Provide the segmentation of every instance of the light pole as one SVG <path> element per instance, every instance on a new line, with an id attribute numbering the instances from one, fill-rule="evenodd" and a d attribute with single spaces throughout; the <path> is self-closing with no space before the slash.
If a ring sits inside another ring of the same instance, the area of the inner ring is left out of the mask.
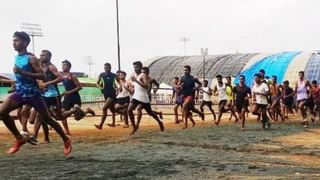
<path id="1" fill-rule="evenodd" d="M 85 58 L 85 63 L 88 65 L 89 69 L 89 77 L 91 77 L 91 67 L 94 63 L 94 61 L 93 61 L 91 56 L 85 56 L 84 60 Z"/>
<path id="2" fill-rule="evenodd" d="M 118 70 L 121 70 L 121 66 L 120 55 L 120 42 L 119 27 L 119 7 L 118 0 L 116 0 L 116 10 L 117 26 L 117 45 L 118 61 Z"/>
<path id="3" fill-rule="evenodd" d="M 201 54 L 203 58 L 203 80 L 205 80 L 205 59 L 208 54 L 208 48 L 201 48 Z"/>
<path id="4" fill-rule="evenodd" d="M 21 23 L 21 29 L 30 35 L 32 39 L 33 54 L 35 54 L 34 39 L 34 37 L 43 37 L 43 35 L 41 27 L 39 24 L 27 23 Z"/>
<path id="5" fill-rule="evenodd" d="M 184 58 L 186 55 L 186 43 L 190 41 L 190 38 L 188 37 L 183 37 L 179 39 L 181 40 L 179 41 L 183 42 L 184 46 Z"/>

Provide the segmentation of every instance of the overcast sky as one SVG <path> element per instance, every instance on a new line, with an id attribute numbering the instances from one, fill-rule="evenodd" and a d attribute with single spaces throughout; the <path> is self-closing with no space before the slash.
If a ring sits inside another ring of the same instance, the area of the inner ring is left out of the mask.
<path id="1" fill-rule="evenodd" d="M 183 44 L 179 39 L 183 37 L 190 37 L 191 41 L 187 43 L 187 55 L 200 55 L 200 47 L 207 47 L 210 54 L 217 54 L 241 52 L 274 52 L 286 50 L 313 50 L 320 49 L 320 0 L 315 0 L 119 0 L 120 12 L 120 33 L 122 66 L 124 70 L 131 71 L 131 63 L 136 60 L 144 60 L 158 56 L 173 55 L 183 55 Z M 22 22 L 36 23 L 41 25 L 45 37 L 35 39 L 36 56 L 43 49 L 50 49 L 53 54 L 52 61 L 60 68 L 60 62 L 66 58 L 73 63 L 73 71 L 81 71 L 88 72 L 88 67 L 85 62 L 85 56 L 91 56 L 94 62 L 92 75 L 95 75 L 102 71 L 104 62 L 111 62 L 113 70 L 117 69 L 116 30 L 116 19 L 115 0 L 0 0 L 0 20 L 1 24 L 0 43 L 0 50 L 1 72 L 12 72 L 13 61 L 16 53 L 12 47 L 12 35 L 14 31 L 18 30 Z M 31 45 L 28 50 L 32 51 Z"/>

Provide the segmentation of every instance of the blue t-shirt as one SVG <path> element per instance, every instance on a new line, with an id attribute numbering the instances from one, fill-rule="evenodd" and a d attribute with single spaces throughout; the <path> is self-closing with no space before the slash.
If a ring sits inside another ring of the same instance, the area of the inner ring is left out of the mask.
<path id="1" fill-rule="evenodd" d="M 24 76 L 20 74 L 15 73 L 16 81 L 16 93 L 20 94 L 23 97 L 32 97 L 39 96 L 40 94 L 40 92 L 36 79 L 30 77 Z M 27 53 L 28 54 L 18 55 L 15 58 L 15 65 L 25 71 L 30 72 L 34 72 L 33 68 L 32 67 L 29 62 L 30 61 L 30 57 L 31 55 Z"/>

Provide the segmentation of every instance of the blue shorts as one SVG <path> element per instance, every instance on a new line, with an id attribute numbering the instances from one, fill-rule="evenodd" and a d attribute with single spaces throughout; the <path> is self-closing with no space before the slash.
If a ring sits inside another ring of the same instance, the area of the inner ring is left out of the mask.
<path id="1" fill-rule="evenodd" d="M 22 95 L 16 92 L 9 96 L 10 99 L 18 103 L 22 106 L 23 105 L 29 105 L 33 107 L 36 111 L 41 110 L 47 109 L 47 107 L 41 95 L 40 94 L 33 97 L 22 97 Z"/>

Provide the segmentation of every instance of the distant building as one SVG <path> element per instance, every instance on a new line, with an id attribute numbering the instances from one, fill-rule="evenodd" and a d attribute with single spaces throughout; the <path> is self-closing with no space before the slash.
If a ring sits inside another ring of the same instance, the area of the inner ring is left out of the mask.
<path id="1" fill-rule="evenodd" d="M 247 85 L 251 86 L 253 82 L 253 76 L 261 69 L 265 69 L 267 76 L 277 75 L 279 84 L 285 80 L 289 80 L 292 85 L 298 78 L 298 71 L 305 71 L 305 75 L 306 79 L 320 81 L 320 51 L 310 52 L 294 51 L 296 52 L 263 53 L 230 54 L 218 55 L 210 55 L 206 56 L 205 65 L 205 75 L 212 87 L 215 83 L 214 79 L 217 74 L 221 74 L 223 77 L 230 76 L 234 78 L 234 84 L 238 83 L 239 75 L 242 74 L 246 76 Z M 165 56 L 163 57 L 158 57 L 145 61 L 144 64 L 150 68 L 150 75 L 158 81 L 167 84 L 172 85 L 172 81 L 175 76 L 180 77 L 183 75 L 183 65 L 190 65 L 192 69 L 192 75 L 201 79 L 203 76 L 203 56 Z"/>

